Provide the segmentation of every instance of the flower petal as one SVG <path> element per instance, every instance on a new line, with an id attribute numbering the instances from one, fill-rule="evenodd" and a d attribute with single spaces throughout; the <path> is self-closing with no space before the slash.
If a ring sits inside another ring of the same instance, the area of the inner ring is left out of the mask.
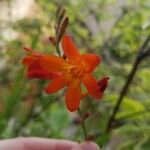
<path id="1" fill-rule="evenodd" d="M 86 87 L 89 93 L 97 99 L 102 97 L 102 94 L 100 90 L 99 91 L 99 87 L 95 78 L 90 74 L 86 74 L 83 79 L 83 83 Z"/>
<path id="2" fill-rule="evenodd" d="M 81 98 L 81 87 L 80 83 L 81 85 L 81 80 L 79 79 L 73 79 L 69 86 L 67 91 L 65 95 L 66 101 L 66 103 L 68 110 L 72 112 L 77 110 L 79 106 Z"/>
<path id="3" fill-rule="evenodd" d="M 55 79 L 53 80 L 52 81 L 46 88 L 45 91 L 47 94 L 50 94 L 55 92 L 59 90 L 65 86 L 66 84 L 67 86 L 68 81 L 71 80 L 71 76 L 68 74 L 63 74 L 61 75 Z"/>
<path id="4" fill-rule="evenodd" d="M 43 55 L 40 60 L 40 63 L 43 68 L 48 71 L 53 72 L 60 72 L 60 73 L 64 71 L 69 64 L 62 58 L 52 55 Z"/>
<path id="5" fill-rule="evenodd" d="M 33 56 L 35 55 L 29 55 L 27 56 L 22 59 L 22 63 L 28 66 L 32 64 L 34 63 L 32 62 L 38 61 L 36 60 L 40 58 Z"/>
<path id="6" fill-rule="evenodd" d="M 23 49 L 28 52 L 33 52 L 33 49 L 28 47 L 24 47 Z"/>
<path id="7" fill-rule="evenodd" d="M 82 62 L 85 67 L 86 72 L 91 73 L 96 67 L 100 62 L 100 57 L 98 55 L 92 54 L 83 54 L 81 57 Z"/>
<path id="8" fill-rule="evenodd" d="M 58 77 L 59 75 L 59 73 L 51 73 L 43 69 L 39 66 L 38 65 L 37 63 L 35 68 L 34 66 L 33 68 L 33 64 L 32 66 L 28 67 L 27 76 L 29 78 L 34 78 L 45 79 L 46 81 L 46 79 L 50 80 Z"/>
<path id="9" fill-rule="evenodd" d="M 34 63 L 32 62 L 38 61 L 39 62 L 41 57 L 45 55 L 44 54 L 37 52 L 33 52 L 35 51 L 28 53 L 29 54 L 22 59 L 22 63 L 26 65 L 30 65 Z"/>
<path id="10" fill-rule="evenodd" d="M 62 39 L 62 46 L 65 56 L 70 60 L 77 60 L 78 56 L 79 58 L 80 56 L 79 52 L 72 40 L 70 36 L 66 35 L 64 35 Z"/>
<path id="11" fill-rule="evenodd" d="M 56 73 L 50 72 L 41 67 L 40 63 L 40 59 L 42 55 L 38 54 L 39 55 L 35 54 L 37 55 L 31 54 L 33 55 L 29 55 L 24 58 L 23 58 L 22 62 L 26 65 L 28 69 L 27 70 L 27 77 L 30 78 L 34 78 L 47 79 L 51 79 L 55 78 L 59 76 L 59 73 Z"/>

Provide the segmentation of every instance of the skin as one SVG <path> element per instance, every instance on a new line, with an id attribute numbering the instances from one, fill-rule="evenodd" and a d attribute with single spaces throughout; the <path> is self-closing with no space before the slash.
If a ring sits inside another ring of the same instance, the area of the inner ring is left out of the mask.
<path id="1" fill-rule="evenodd" d="M 98 145 L 91 141 L 87 141 L 79 144 L 79 143 L 73 141 L 65 140 L 50 139 L 42 138 L 14 138 L 16 139 L 12 139 L 2 140 L 0 142 L 0 150 L 100 150 L 100 147 L 99 149 Z"/>

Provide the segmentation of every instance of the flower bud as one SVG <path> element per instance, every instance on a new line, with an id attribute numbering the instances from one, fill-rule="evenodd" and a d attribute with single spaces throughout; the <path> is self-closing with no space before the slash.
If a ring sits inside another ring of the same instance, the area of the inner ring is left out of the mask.
<path id="1" fill-rule="evenodd" d="M 92 113 L 91 112 L 87 112 L 83 115 L 83 119 L 87 119 Z"/>
<path id="2" fill-rule="evenodd" d="M 78 125 L 82 123 L 83 121 L 83 119 L 81 117 L 77 117 L 73 119 L 73 123 L 76 125 Z"/>
<path id="3" fill-rule="evenodd" d="M 100 89 L 101 92 L 104 92 L 108 84 L 109 77 L 104 77 L 104 78 L 98 81 L 98 85 Z"/>
<path id="4" fill-rule="evenodd" d="M 93 134 L 89 135 L 86 137 L 86 141 L 94 141 L 95 137 L 95 135 L 91 135 Z"/>
<path id="5" fill-rule="evenodd" d="M 56 45 L 56 41 L 54 37 L 50 36 L 52 37 L 49 37 L 49 39 L 52 45 L 53 43 L 54 47 Z"/>

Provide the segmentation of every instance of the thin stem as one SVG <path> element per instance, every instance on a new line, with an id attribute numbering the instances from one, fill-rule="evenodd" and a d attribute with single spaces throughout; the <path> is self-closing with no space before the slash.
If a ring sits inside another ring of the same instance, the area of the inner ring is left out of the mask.
<path id="1" fill-rule="evenodd" d="M 133 80 L 133 76 L 134 77 L 137 70 L 138 66 L 140 62 L 141 61 L 135 61 L 135 62 L 129 75 L 128 76 L 126 83 L 125 83 L 120 95 L 116 104 L 113 110 L 112 114 L 109 119 L 107 126 L 106 132 L 109 132 L 111 129 L 111 125 L 114 120 L 115 122 L 115 117 L 120 107 L 120 103 L 121 104 L 125 94 L 126 94 L 127 91 L 132 80 Z"/>
<path id="2" fill-rule="evenodd" d="M 85 120 L 83 119 L 82 114 L 80 108 L 78 108 L 78 113 L 79 115 L 83 120 L 81 124 L 81 125 L 83 132 L 84 138 L 86 141 L 87 137 L 87 133 L 85 124 Z"/>
<path id="3" fill-rule="evenodd" d="M 59 48 L 59 44 L 56 44 L 56 51 L 59 56 L 60 58 L 61 56 Z"/>

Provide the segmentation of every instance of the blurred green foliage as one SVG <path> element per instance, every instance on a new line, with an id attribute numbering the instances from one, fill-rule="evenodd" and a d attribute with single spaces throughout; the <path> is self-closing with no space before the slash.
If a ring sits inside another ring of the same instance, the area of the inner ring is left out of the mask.
<path id="1" fill-rule="evenodd" d="M 116 117 L 118 124 L 111 134 L 108 135 L 104 133 L 108 118 L 112 111 L 117 99 L 130 71 L 139 48 L 150 33 L 150 9 L 148 0 L 130 0 L 123 2 L 115 0 L 78 0 L 74 1 L 64 0 L 35 0 L 38 13 L 20 20 L 11 23 L 9 27 L 17 34 L 16 38 L 8 39 L 3 35 L 0 36 L 0 120 L 0 138 L 8 138 L 20 136 L 36 136 L 58 138 L 64 138 L 81 141 L 83 137 L 81 127 L 72 123 L 77 114 L 67 112 L 64 102 L 64 92 L 60 92 L 52 95 L 46 95 L 42 90 L 48 82 L 36 80 L 38 79 L 30 80 L 25 77 L 25 69 L 20 61 L 25 54 L 22 50 L 24 46 L 28 46 L 39 51 L 49 53 L 56 53 L 55 48 L 48 41 L 48 36 L 54 36 L 54 27 L 57 15 L 56 11 L 60 6 L 66 8 L 70 21 L 67 33 L 71 34 L 76 43 L 80 49 L 81 53 L 87 52 L 100 54 L 102 58 L 102 62 L 95 73 L 95 77 L 100 78 L 105 75 L 110 77 L 109 86 L 102 100 L 98 102 L 89 97 L 82 104 L 82 112 L 91 111 L 92 115 L 86 120 L 88 134 L 93 134 L 100 133 L 96 141 L 104 149 L 109 148 L 119 150 L 148 150 L 150 146 L 150 70 L 149 66 L 150 59 L 145 59 L 140 66 L 130 88 L 123 101 Z M 117 9 L 113 9 L 117 6 Z M 114 140 L 118 138 L 120 140 Z"/>

